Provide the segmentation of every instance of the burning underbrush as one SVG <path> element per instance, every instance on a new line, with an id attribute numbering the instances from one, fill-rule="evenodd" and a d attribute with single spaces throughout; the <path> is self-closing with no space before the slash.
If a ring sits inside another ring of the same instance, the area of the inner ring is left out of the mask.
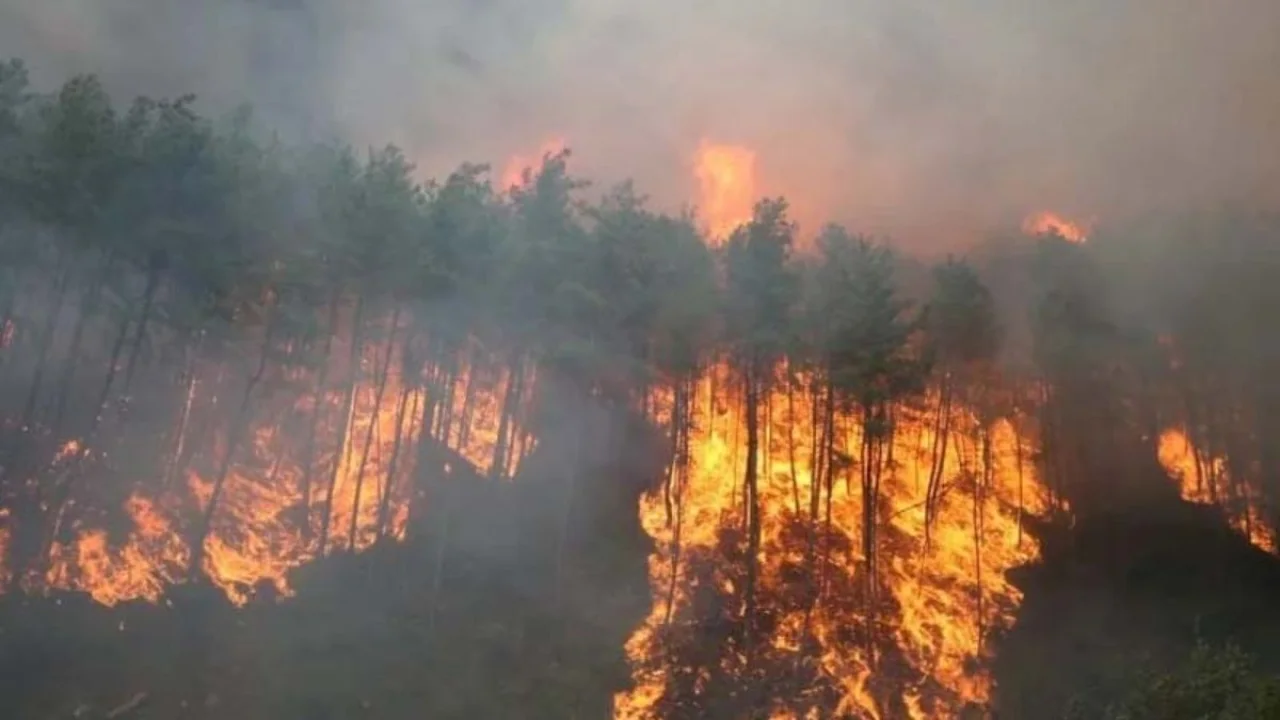
<path id="1" fill-rule="evenodd" d="M 1007 573 L 1038 558 L 1039 540 L 1022 529 L 1025 516 L 1044 514 L 1049 502 L 1037 477 L 1034 448 L 1006 418 L 985 424 L 959 403 L 944 414 L 934 398 L 894 407 L 887 443 L 869 455 L 859 417 L 827 409 L 808 376 L 780 377 L 764 404 L 759 468 L 762 534 L 751 616 L 744 611 L 749 565 L 745 521 L 745 410 L 727 367 L 717 365 L 681 394 L 657 392 L 646 405 L 658 426 L 674 429 L 677 411 L 685 418 L 687 434 L 673 436 L 665 482 L 639 478 L 621 498 L 597 491 L 614 485 L 584 478 L 621 476 L 609 462 L 637 463 L 635 455 L 605 441 L 567 440 L 606 420 L 562 422 L 561 438 L 538 441 L 513 418 L 502 420 L 509 379 L 501 373 L 462 372 L 434 404 L 423 384 L 405 384 L 393 371 L 357 386 L 347 407 L 342 392 L 327 395 L 315 443 L 343 451 L 307 462 L 306 430 L 315 404 L 304 400 L 263 412 L 244 450 L 228 466 L 204 546 L 202 572 L 224 601 L 280 623 L 272 598 L 303 609 L 333 593 L 333 583 L 360 586 L 392 567 L 416 567 L 395 589 L 428 604 L 426 619 L 401 606 L 382 609 L 407 623 L 424 621 L 433 628 L 471 602 L 441 591 L 474 585 L 477 575 L 501 579 L 474 591 L 540 598 L 555 608 L 555 637 L 575 637 L 581 623 L 611 629 L 632 670 L 631 688 L 617 693 L 610 713 L 619 718 L 733 716 L 765 711 L 772 718 L 951 717 L 990 706 L 992 640 L 1011 625 L 1023 597 Z M 68 541 L 54 544 L 43 583 L 22 582 L 73 603 L 63 591 L 86 592 L 99 607 L 159 603 L 185 614 L 190 603 L 174 593 L 191 581 L 192 543 L 213 500 L 228 444 L 224 437 L 208 453 L 191 453 L 179 483 L 139 483 L 122 503 L 130 522 L 124 532 L 79 521 Z M 1198 456 L 1175 429 L 1161 439 L 1161 460 L 1191 500 L 1220 501 L 1227 490 L 1219 461 Z M 638 525 L 610 563 L 646 556 L 641 530 L 654 540 L 646 582 L 573 575 L 594 562 L 569 553 L 619 532 L 621 516 Z M 1254 504 L 1230 521 L 1261 547 L 1270 547 Z M 49 472 L 66 472 L 86 454 L 81 444 L 69 442 L 54 459 Z M 215 404 L 220 387 L 193 382 L 192 405 Z M 864 506 L 868 456 L 878 479 L 869 513 Z M 545 541 L 553 545 L 539 562 L 511 555 Z M 493 473 L 499 434 L 508 446 L 505 473 Z M 604 520 L 579 508 L 610 508 Z M 877 528 L 868 545 L 866 522 Z M 600 459 L 581 460 L 585 448 Z"/>
<path id="2" fill-rule="evenodd" d="M 249 436 L 232 458 L 225 433 L 207 448 L 196 445 L 185 452 L 182 445 L 195 442 L 187 434 L 202 408 L 216 408 L 228 388 L 218 385 L 219 372 L 193 381 L 184 425 L 172 439 L 174 460 L 164 469 L 171 477 L 160 482 L 136 482 L 123 504 L 129 529 L 114 534 L 80 516 L 49 551 L 49 568 L 42 579 L 26 577 L 25 587 L 83 591 L 106 606 L 132 599 L 158 600 L 169 586 L 193 578 L 191 549 L 206 520 L 201 571 L 237 605 L 247 602 L 255 587 L 270 583 L 278 594 L 289 595 L 288 571 L 331 551 L 367 549 L 381 537 L 403 538 L 415 494 L 413 476 L 422 424 L 430 421 L 438 443 L 483 474 L 489 474 L 506 377 L 493 373 L 464 373 L 452 384 L 446 401 L 429 403 L 419 384 L 404 384 L 388 362 L 386 380 L 376 376 L 356 386 L 349 399 L 341 392 L 329 392 L 318 416 L 311 397 L 260 412 L 263 419 L 244 432 Z M 93 468 L 93 459 L 73 440 L 57 455 L 48 473 L 68 472 L 68 464 Z M 509 467 L 513 470 L 530 437 L 514 428 L 503 430 L 516 440 Z M 369 365 L 385 354 L 378 348 L 365 359 Z M 319 453 L 317 447 L 339 448 L 337 452 Z"/>
<path id="3" fill-rule="evenodd" d="M 734 717 L 766 710 L 774 718 L 841 717 L 946 717 L 986 702 L 990 689 L 984 640 L 1010 622 L 1021 595 L 1005 578 L 1006 570 L 1036 558 L 1037 541 L 1021 531 L 1020 515 L 1042 512 L 1045 501 L 1032 469 L 1031 454 L 1007 421 L 984 430 L 959 406 L 945 438 L 939 435 L 938 406 L 896 408 L 892 438 L 880 460 L 884 475 L 871 517 L 879 527 L 869 559 L 860 540 L 866 517 L 858 480 L 862 458 L 849 453 L 860 445 L 860 423 L 838 414 L 825 432 L 834 432 L 835 466 L 824 470 L 822 416 L 803 378 L 769 396 L 761 457 L 764 524 L 756 623 L 745 627 L 741 609 L 744 583 L 743 409 L 725 392 L 714 395 L 715 375 L 698 383 L 687 469 L 674 471 L 671 497 L 651 496 L 640 509 L 646 527 L 660 542 L 649 568 L 656 601 L 651 616 L 627 646 L 639 671 L 637 688 L 619 698 L 619 717 Z M 928 499 L 931 469 L 943 482 Z"/>

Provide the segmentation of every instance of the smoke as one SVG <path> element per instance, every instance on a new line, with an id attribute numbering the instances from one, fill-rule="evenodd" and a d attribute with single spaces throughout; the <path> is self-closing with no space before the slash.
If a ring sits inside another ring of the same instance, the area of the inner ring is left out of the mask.
<path id="1" fill-rule="evenodd" d="M 72 72 L 97 71 L 120 94 L 198 92 L 210 110 L 252 101 L 265 121 L 287 136 L 344 138 L 358 144 L 398 143 L 431 175 L 441 175 L 463 160 L 496 162 L 562 136 L 575 150 L 575 171 L 606 184 L 630 175 L 661 204 L 672 208 L 693 198 L 692 157 L 700 139 L 747 145 L 758 153 L 761 192 L 787 194 L 809 232 L 821 220 L 836 219 L 866 231 L 894 235 L 918 249 L 937 249 L 1017 221 L 1040 208 L 1107 222 L 1171 207 L 1213 205 L 1229 199 L 1272 204 L 1280 192 L 1280 85 L 1272 77 L 1280 62 L 1280 4 L 1265 0 L 1206 3 L 1181 0 L 1051 2 L 1047 0 L 824 0 L 755 2 L 656 0 L 237 0 L 0 0 L 0 53 L 27 58 L 40 81 L 55 82 Z"/>

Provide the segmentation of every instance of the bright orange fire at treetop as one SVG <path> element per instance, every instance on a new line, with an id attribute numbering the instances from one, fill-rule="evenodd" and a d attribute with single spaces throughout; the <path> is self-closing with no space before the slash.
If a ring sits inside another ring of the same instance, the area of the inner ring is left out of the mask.
<path id="1" fill-rule="evenodd" d="M 497 190 L 504 191 L 522 185 L 526 173 L 536 173 L 545 157 L 556 155 L 562 152 L 568 147 L 564 138 L 557 136 L 544 141 L 535 155 L 516 154 L 509 158 L 504 165 L 500 177 L 500 184 Z"/>
<path id="2" fill-rule="evenodd" d="M 1029 216 L 1024 222 L 1022 227 L 1023 231 L 1031 235 L 1055 234 L 1069 241 L 1076 243 L 1082 243 L 1088 239 L 1089 229 L 1083 224 L 1069 220 L 1053 212 L 1043 211 Z"/>
<path id="3" fill-rule="evenodd" d="M 751 219 L 756 189 L 755 169 L 756 157 L 753 151 L 745 147 L 704 142 L 700 143 L 695 161 L 694 171 L 699 187 L 699 209 L 713 242 L 721 242 L 739 225 Z"/>

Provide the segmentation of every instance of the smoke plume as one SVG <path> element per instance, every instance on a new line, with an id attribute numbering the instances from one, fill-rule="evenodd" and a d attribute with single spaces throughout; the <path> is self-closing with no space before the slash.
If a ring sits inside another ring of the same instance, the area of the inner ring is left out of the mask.
<path id="1" fill-rule="evenodd" d="M 0 0 L 0 54 L 24 57 L 45 86 L 76 72 L 98 71 L 116 93 L 163 95 L 196 92 L 211 111 L 251 101 L 266 124 L 290 137 L 338 137 L 359 145 L 397 142 L 431 175 L 441 175 L 463 160 L 495 162 L 562 137 L 575 149 L 575 171 L 605 184 L 631 176 L 662 205 L 675 207 L 693 197 L 692 158 L 701 139 L 744 145 L 756 151 L 762 192 L 789 196 L 808 233 L 819 220 L 838 219 L 862 230 L 893 235 L 920 250 L 944 248 L 1047 207 L 1078 217 L 1117 220 L 1160 209 L 1214 205 L 1226 200 L 1269 203 L 1280 193 L 1280 85 L 1273 78 L 1280 61 L 1280 4 L 1265 0 L 1212 3 L 1172 0 L 1050 2 L 1046 0 L 827 0 L 736 2 L 725 0 L 367 0 Z"/>

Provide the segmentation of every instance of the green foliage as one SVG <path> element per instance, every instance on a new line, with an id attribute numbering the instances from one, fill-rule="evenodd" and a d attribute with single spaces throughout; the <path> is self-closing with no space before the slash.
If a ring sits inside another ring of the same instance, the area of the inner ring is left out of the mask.
<path id="1" fill-rule="evenodd" d="M 923 368 L 912 354 L 909 342 L 917 327 L 916 321 L 905 316 L 909 304 L 898 297 L 894 277 L 894 259 L 891 251 L 864 238 L 852 236 L 842 227 L 829 225 L 817 239 L 821 260 L 814 274 L 809 323 L 818 328 L 815 339 L 821 363 L 846 409 L 859 408 L 871 409 L 915 391 L 923 378 Z"/>
<path id="2" fill-rule="evenodd" d="M 789 345 L 790 327 L 796 286 L 795 277 L 788 264 L 796 227 L 788 216 L 788 204 L 783 198 L 762 200 L 755 207 L 752 221 L 734 230 L 725 247 L 725 336 L 730 349 L 743 365 L 758 373 L 778 362 Z"/>
<path id="3" fill-rule="evenodd" d="M 1132 692 L 1102 713 L 1107 720 L 1269 720 L 1280 716 L 1280 677 L 1259 671 L 1253 659 L 1233 645 L 1217 648 L 1200 642 L 1187 659 L 1170 671 L 1140 671 L 1131 680 Z M 1097 712 L 1081 709 L 1078 701 L 1078 708 L 1068 712 L 1068 718 L 1097 717 Z"/>

